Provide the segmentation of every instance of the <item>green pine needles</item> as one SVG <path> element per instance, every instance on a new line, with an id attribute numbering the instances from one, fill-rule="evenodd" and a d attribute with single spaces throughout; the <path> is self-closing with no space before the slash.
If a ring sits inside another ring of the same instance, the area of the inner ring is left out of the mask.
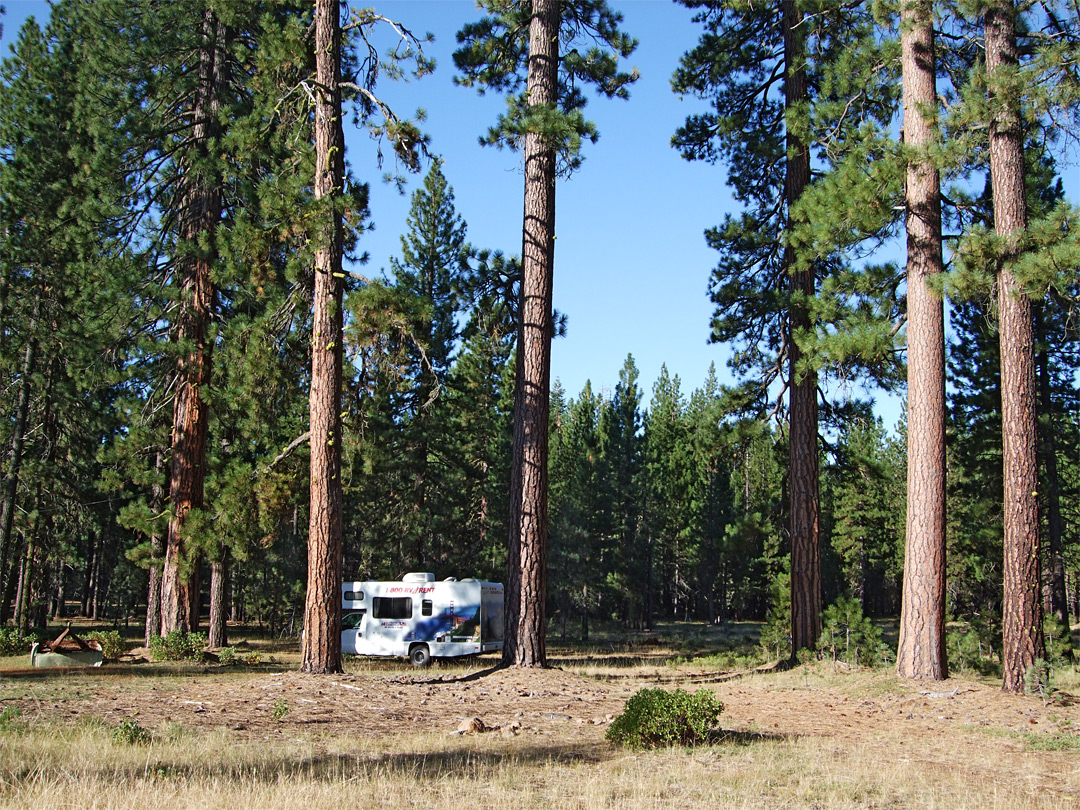
<path id="1" fill-rule="evenodd" d="M 583 109 L 587 101 L 586 88 L 605 98 L 628 99 L 630 86 L 640 78 L 637 69 L 621 70 L 619 65 L 637 49 L 637 40 L 620 30 L 622 15 L 610 8 L 605 0 L 575 0 L 561 4 L 558 80 L 555 104 L 531 104 L 528 97 L 529 21 L 533 12 L 531 3 L 502 0 L 479 0 L 477 5 L 487 16 L 464 26 L 456 38 L 460 46 L 453 57 L 458 73 L 454 82 L 465 87 L 475 87 L 481 95 L 490 90 L 505 94 L 508 108 L 480 140 L 481 144 L 519 150 L 527 133 L 537 133 L 559 156 L 559 173 L 566 176 L 579 168 L 583 159 L 580 151 L 584 142 L 595 143 L 600 135 L 594 123 L 584 117 Z"/>
<path id="2" fill-rule="evenodd" d="M 889 664 L 895 657 L 891 649 L 883 642 L 881 631 L 869 618 L 864 616 L 859 600 L 849 597 L 842 597 L 823 611 L 823 630 L 818 642 L 818 649 L 822 656 L 854 666 L 864 666 L 871 667 Z"/>

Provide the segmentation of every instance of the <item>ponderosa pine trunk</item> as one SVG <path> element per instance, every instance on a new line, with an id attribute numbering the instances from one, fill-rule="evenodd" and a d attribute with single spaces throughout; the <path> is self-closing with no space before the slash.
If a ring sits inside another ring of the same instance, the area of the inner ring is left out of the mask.
<path id="1" fill-rule="evenodd" d="M 20 561 L 15 606 L 15 625 L 19 633 L 25 635 L 29 630 L 28 611 L 30 586 L 31 582 L 34 553 L 34 545 L 33 536 L 36 532 L 36 526 L 37 520 L 35 519 L 31 528 L 31 533 L 27 536 L 24 550 Z"/>
<path id="2" fill-rule="evenodd" d="M 791 298 L 788 315 L 789 413 L 789 473 L 791 552 L 791 618 L 793 659 L 799 650 L 815 648 L 821 632 L 821 581 L 819 539 L 819 491 L 817 374 L 799 369 L 802 356 L 794 336 L 810 326 L 807 300 L 817 292 L 814 269 L 795 269 L 796 255 L 789 245 L 784 252 L 784 264 L 788 270 Z M 782 0 L 785 77 L 784 81 L 785 107 L 789 115 L 808 98 L 801 16 L 797 10 L 795 0 Z M 786 164 L 785 197 L 789 212 L 811 180 L 809 147 L 788 126 L 786 137 L 787 157 Z"/>
<path id="3" fill-rule="evenodd" d="M 89 617 L 93 590 L 95 565 L 98 557 L 99 534 L 92 533 L 87 537 L 86 552 L 84 556 L 85 563 L 83 567 L 83 585 L 78 616 Z"/>
<path id="4" fill-rule="evenodd" d="M 344 184 L 344 146 L 340 81 L 342 37 L 338 0 L 317 0 L 315 16 L 316 77 L 315 132 L 316 168 L 314 182 L 314 199 L 323 202 L 321 230 L 316 234 L 311 386 L 309 398 L 310 441 L 310 502 L 307 583 L 301 670 L 313 674 L 342 672 L 341 647 L 340 587 L 342 578 L 341 393 L 342 385 L 343 290 L 341 286 L 343 242 L 341 213 L 337 201 Z"/>
<path id="5" fill-rule="evenodd" d="M 178 384 L 174 402 L 169 493 L 171 509 L 161 582 L 161 633 L 196 630 L 198 623 L 198 566 L 183 541 L 183 528 L 188 513 L 203 506 L 209 412 L 204 395 L 211 381 L 212 344 L 207 335 L 216 297 L 210 272 L 215 258 L 214 235 L 222 214 L 222 186 L 199 165 L 206 160 L 210 141 L 218 135 L 218 114 L 225 75 L 224 28 L 209 8 L 203 15 L 198 87 L 194 98 L 191 158 L 186 161 L 184 187 L 180 205 L 180 236 L 187 252 L 179 258 L 180 298 L 174 341 L 182 348 L 177 367 Z"/>
<path id="6" fill-rule="evenodd" d="M 150 564 L 148 570 L 148 582 L 147 605 L 144 636 L 145 645 L 149 647 L 153 638 L 161 634 L 161 595 L 162 563 L 165 547 L 164 538 L 156 528 L 150 538 Z M 155 457 L 155 482 L 151 489 L 151 499 L 150 503 L 152 514 L 160 514 L 164 504 L 164 495 L 163 478 L 164 460 L 162 451 L 159 449 Z"/>
<path id="7" fill-rule="evenodd" d="M 52 611 L 52 619 L 56 622 L 63 622 L 66 618 L 66 588 L 65 565 L 63 559 L 56 560 L 55 599 Z"/>
<path id="8" fill-rule="evenodd" d="M 1007 76 L 1018 64 L 1014 3 L 1008 1 L 992 3 L 985 11 L 985 48 L 991 111 L 989 153 L 995 231 L 1003 240 L 1005 254 L 999 258 L 997 281 L 999 320 L 1004 501 L 1003 598 L 1003 690 L 1022 694 L 1026 670 L 1044 655 L 1040 575 L 1036 390 L 1033 311 L 1031 301 L 1014 276 L 1010 266 L 1027 223 L 1022 123 L 1019 98 Z"/>
<path id="9" fill-rule="evenodd" d="M 215 649 L 227 646 L 226 602 L 228 579 L 227 550 L 220 549 L 220 559 L 211 562 L 210 607 L 208 634 L 208 646 Z"/>
<path id="10" fill-rule="evenodd" d="M 507 596 L 503 664 L 509 666 L 542 667 L 546 665 L 546 579 L 548 483 L 548 435 L 552 318 L 556 161 L 553 145 L 538 132 L 527 133 L 524 148 L 525 179 L 520 320 L 515 398 Z M 561 21 L 559 0 L 533 0 L 530 30 L 527 93 L 529 106 L 554 106 L 557 101 L 559 29 Z"/>
<path id="11" fill-rule="evenodd" d="M 1058 451 L 1054 405 L 1052 393 L 1049 350 L 1046 344 L 1045 323 L 1042 306 L 1036 309 L 1036 337 L 1039 347 L 1037 361 L 1041 417 L 1040 422 L 1040 441 L 1044 461 L 1049 572 L 1049 612 L 1063 629 L 1062 641 L 1071 647 L 1069 615 L 1063 546 L 1063 520 L 1061 506 L 1061 484 L 1057 462 Z"/>
<path id="12" fill-rule="evenodd" d="M 36 362 L 36 341 L 34 336 L 38 323 L 42 292 L 38 285 L 32 316 L 27 330 L 28 338 L 24 355 L 15 408 L 11 424 L 11 436 L 0 504 L 0 576 L 5 581 L 0 596 L 0 625 L 5 624 L 11 616 L 11 604 L 17 586 L 14 561 L 18 548 L 13 536 L 14 520 L 29 408 L 33 375 Z"/>
<path id="13" fill-rule="evenodd" d="M 104 561 L 106 538 L 104 532 L 100 532 L 97 544 L 97 549 L 94 560 L 94 565 L 92 577 L 92 585 L 89 596 L 89 617 L 95 621 L 101 619 L 101 611 L 103 604 L 103 590 L 102 581 L 105 575 L 105 566 Z"/>
<path id="14" fill-rule="evenodd" d="M 901 22 L 904 120 L 904 142 L 911 151 L 906 178 L 907 281 L 908 299 L 907 337 L 908 353 L 908 457 L 906 542 L 897 672 L 901 677 L 939 680 L 947 678 L 945 623 L 946 599 L 946 495 L 944 301 L 932 290 L 931 280 L 943 272 L 940 178 L 929 153 L 939 140 L 937 121 L 936 67 L 931 0 L 909 0 L 904 4 Z"/>

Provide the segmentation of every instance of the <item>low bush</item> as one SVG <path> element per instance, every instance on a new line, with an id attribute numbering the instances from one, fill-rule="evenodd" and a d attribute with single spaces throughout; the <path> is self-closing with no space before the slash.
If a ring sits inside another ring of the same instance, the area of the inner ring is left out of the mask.
<path id="1" fill-rule="evenodd" d="M 962 674 L 974 673 L 990 676 L 1001 676 L 1000 658 L 1001 636 L 1000 628 L 976 617 L 965 622 L 952 624 L 947 627 L 946 638 L 947 656 L 950 670 Z"/>
<path id="2" fill-rule="evenodd" d="M 24 635 L 16 628 L 0 628 L 0 656 L 4 657 L 25 654 L 29 654 L 32 645 L 40 639 L 34 632 Z"/>
<path id="3" fill-rule="evenodd" d="M 679 689 L 671 691 L 656 688 L 640 690 L 628 700 L 625 711 L 609 727 L 606 737 L 610 742 L 636 749 L 667 747 L 676 745 L 691 746 L 705 742 L 723 710 L 723 705 L 714 694 L 704 689 L 692 694 Z"/>
<path id="4" fill-rule="evenodd" d="M 150 731 L 142 727 L 138 721 L 134 719 L 128 719 L 121 722 L 119 726 L 114 729 L 112 736 L 115 743 L 126 745 L 148 744 L 152 741 L 152 736 Z"/>
<path id="5" fill-rule="evenodd" d="M 218 660 L 222 665 L 227 666 L 241 665 L 248 666 L 255 666 L 261 663 L 261 654 L 257 651 L 250 651 L 241 653 L 236 647 L 231 646 L 222 648 L 217 651 Z"/>
<path id="6" fill-rule="evenodd" d="M 1045 702 L 1050 701 L 1057 690 L 1053 680 L 1053 668 L 1049 662 L 1042 658 L 1036 658 L 1032 665 L 1025 670 L 1024 682 L 1026 694 L 1040 698 Z"/>
<path id="7" fill-rule="evenodd" d="M 1059 669 L 1073 665 L 1078 662 L 1077 650 L 1072 647 L 1071 632 L 1069 625 L 1059 621 L 1051 615 L 1044 618 L 1044 641 L 1046 660 L 1053 669 Z"/>
<path id="8" fill-rule="evenodd" d="M 152 637 L 149 647 L 151 655 L 156 661 L 202 660 L 208 641 L 206 634 L 197 632 L 185 633 L 180 630 L 174 630 L 163 636 Z"/>
<path id="9" fill-rule="evenodd" d="M 97 641 L 101 644 L 102 648 L 103 657 L 108 660 L 114 661 L 120 658 L 127 650 L 126 645 L 119 632 L 115 631 L 96 631 L 90 632 L 85 635 L 85 639 L 89 641 Z"/>
<path id="10" fill-rule="evenodd" d="M 770 587 L 771 597 L 771 604 L 760 632 L 759 641 L 767 660 L 783 661 L 791 657 L 791 633 L 790 612 L 791 608 L 790 593 L 790 576 L 787 571 L 782 571 L 776 577 Z"/>

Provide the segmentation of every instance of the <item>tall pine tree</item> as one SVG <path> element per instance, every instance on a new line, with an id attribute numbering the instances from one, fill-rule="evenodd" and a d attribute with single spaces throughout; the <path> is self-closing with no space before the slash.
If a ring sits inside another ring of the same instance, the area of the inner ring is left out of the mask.
<path id="1" fill-rule="evenodd" d="M 462 46 L 453 56 L 464 83 L 507 93 L 508 107 L 485 141 L 522 150 L 525 176 L 521 285 L 510 503 L 510 529 L 504 665 L 545 666 L 547 519 L 548 414 L 550 390 L 550 343 L 554 335 L 552 304 L 555 232 L 555 183 L 561 161 L 567 169 L 579 166 L 582 138 L 597 139 L 596 128 L 581 115 L 585 97 L 578 84 L 591 85 L 604 96 L 625 98 L 636 75 L 617 70 L 619 58 L 630 56 L 637 43 L 618 30 L 621 17 L 610 10 L 604 0 L 487 0 L 479 4 L 491 15 L 465 27 L 457 37 Z M 586 42 L 584 54 L 575 46 Z"/>
<path id="2" fill-rule="evenodd" d="M 897 659 L 898 672 L 903 677 L 942 680 L 948 673 L 945 645 L 946 599 L 946 503 L 944 305 L 932 286 L 943 270 L 940 181 L 932 156 L 940 141 L 937 126 L 936 62 L 931 2 L 907 2 L 901 14 L 904 103 L 904 137 L 913 154 L 907 170 L 908 412 L 907 536 L 900 638 Z"/>
<path id="3" fill-rule="evenodd" d="M 851 30 L 854 8 L 785 0 L 778 7 L 732 0 L 681 0 L 697 12 L 695 18 L 705 29 L 696 47 L 684 55 L 672 81 L 675 91 L 709 100 L 711 112 L 690 116 L 673 138 L 673 145 L 688 159 L 730 162 L 729 179 L 737 199 L 748 209 L 739 217 L 728 216 L 723 225 L 706 233 L 706 241 L 722 254 L 711 280 L 711 298 L 716 305 L 711 340 L 738 343 L 731 367 L 747 381 L 732 393 L 733 406 L 760 414 L 779 411 L 783 402 L 769 403 L 779 390 L 786 395 L 789 432 L 789 530 L 792 561 L 792 630 L 794 650 L 813 647 L 821 628 L 820 515 L 818 472 L 818 360 L 812 347 L 817 328 L 813 304 L 823 266 L 813 254 L 800 255 L 794 233 L 796 205 L 811 185 L 810 114 L 822 85 L 820 69 L 835 45 L 828 32 Z"/>
<path id="4" fill-rule="evenodd" d="M 402 120 L 372 92 L 382 64 L 378 51 L 369 39 L 372 30 L 388 20 L 370 10 L 356 11 L 347 28 L 366 50 L 360 86 L 344 70 L 351 60 L 346 60 L 339 4 L 334 0 L 317 0 L 315 8 L 314 196 L 319 215 L 315 234 L 311 385 L 309 399 L 311 456 L 307 587 L 301 669 L 309 673 L 341 672 L 339 588 L 342 580 L 342 418 L 344 253 L 347 204 L 358 197 L 346 174 L 342 122 L 345 87 L 353 94 L 364 124 L 391 139 L 395 153 L 409 170 L 417 170 L 424 141 L 413 123 Z M 413 49 L 421 44 L 408 30 L 395 25 L 404 50 L 391 52 L 392 61 L 415 60 L 417 73 L 427 72 L 428 62 Z M 357 224 L 350 215 L 350 229 Z"/>

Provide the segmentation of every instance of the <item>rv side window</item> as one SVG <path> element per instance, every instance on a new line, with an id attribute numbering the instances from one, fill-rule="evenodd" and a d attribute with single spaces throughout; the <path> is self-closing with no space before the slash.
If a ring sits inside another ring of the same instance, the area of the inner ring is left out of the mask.
<path id="1" fill-rule="evenodd" d="M 365 613 L 364 611 L 347 613 L 342 619 L 342 630 L 351 630 L 359 628 Z"/>
<path id="2" fill-rule="evenodd" d="M 421 603 L 421 612 L 423 616 L 431 616 L 433 609 L 433 604 L 431 600 L 424 599 Z"/>
<path id="3" fill-rule="evenodd" d="M 365 597 L 362 591 L 357 592 L 349 591 L 345 591 L 343 594 L 343 601 L 363 601 Z"/>
<path id="4" fill-rule="evenodd" d="M 412 597 L 373 597 L 372 616 L 377 619 L 412 619 Z"/>

